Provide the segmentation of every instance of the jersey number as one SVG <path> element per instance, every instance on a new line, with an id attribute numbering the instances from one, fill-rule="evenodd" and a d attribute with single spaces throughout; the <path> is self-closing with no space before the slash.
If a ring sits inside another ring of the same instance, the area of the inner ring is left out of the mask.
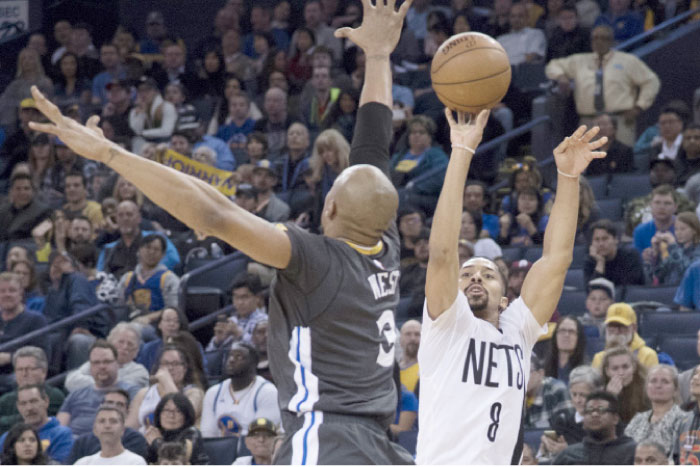
<path id="1" fill-rule="evenodd" d="M 496 402 L 491 406 L 490 415 L 492 423 L 488 426 L 487 436 L 490 442 L 494 442 L 495 441 L 498 428 L 499 428 L 500 416 L 502 405 L 500 402 Z"/>
<path id="2" fill-rule="evenodd" d="M 380 337 L 382 340 L 379 345 L 378 355 L 376 360 L 379 365 L 383 367 L 393 367 L 394 361 L 396 334 L 395 328 L 394 315 L 391 310 L 385 310 L 377 321 L 377 325 Z"/>

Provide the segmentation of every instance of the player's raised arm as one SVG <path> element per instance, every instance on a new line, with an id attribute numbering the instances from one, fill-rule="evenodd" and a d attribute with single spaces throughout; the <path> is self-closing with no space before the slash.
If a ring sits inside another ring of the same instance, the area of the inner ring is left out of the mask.
<path id="1" fill-rule="evenodd" d="M 607 142 L 606 137 L 591 141 L 599 131 L 598 126 L 587 131 L 586 126 L 581 126 L 571 136 L 564 139 L 553 151 L 558 174 L 556 196 L 545 232 L 542 257 L 534 264 L 527 275 L 522 287 L 521 296 L 525 303 L 534 315 L 538 323 L 542 325 L 549 321 L 561 296 L 566 272 L 571 263 L 576 230 L 579 204 L 579 177 L 585 170 L 593 159 L 605 157 L 606 153 L 595 151 Z"/>
<path id="2" fill-rule="evenodd" d="M 363 0 L 363 16 L 361 25 L 356 28 L 343 27 L 335 31 L 336 37 L 349 39 L 364 51 L 366 59 L 364 81 L 361 93 L 357 118 L 350 157 L 350 165 L 369 164 L 376 166 L 387 175 L 389 171 L 389 147 L 392 129 L 391 125 L 393 101 L 392 96 L 392 77 L 390 63 L 390 56 L 399 40 L 404 19 L 413 0 L 405 1 L 398 10 L 395 9 L 395 0 L 377 0 L 374 6 L 370 0 Z M 386 107 L 376 109 L 362 108 L 369 103 L 381 104 Z"/>
<path id="3" fill-rule="evenodd" d="M 260 218 L 240 208 L 211 186 L 200 180 L 129 152 L 105 138 L 98 124 L 99 118 L 93 115 L 84 126 L 62 115 L 58 108 L 41 94 L 37 87 L 32 87 L 32 93 L 38 108 L 53 124 L 30 123 L 32 129 L 56 135 L 78 154 L 89 159 L 105 163 L 132 183 L 154 202 L 190 227 L 200 232 L 221 238 L 258 262 L 282 269 L 288 265 L 291 254 L 291 245 L 286 233 Z"/>
<path id="4" fill-rule="evenodd" d="M 463 193 L 467 175 L 475 150 L 482 138 L 483 130 L 488 121 L 489 111 L 484 109 L 477 117 L 472 117 L 469 123 L 465 123 L 465 114 L 460 112 L 456 123 L 451 111 L 446 109 L 447 120 L 450 126 L 450 134 L 452 150 L 442 189 L 436 208 L 429 241 L 429 259 L 426 280 L 426 297 L 428 312 L 431 318 L 435 319 L 450 307 L 457 296 L 459 267 L 458 256 L 458 244 L 463 204 Z"/>

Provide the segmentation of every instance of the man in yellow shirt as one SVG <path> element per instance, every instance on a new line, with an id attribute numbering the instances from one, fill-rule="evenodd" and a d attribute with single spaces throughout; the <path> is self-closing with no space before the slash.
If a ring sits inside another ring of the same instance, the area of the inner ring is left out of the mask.
<path id="1" fill-rule="evenodd" d="M 65 176 L 65 196 L 66 202 L 63 207 L 64 212 L 71 218 L 81 215 L 87 217 L 94 228 L 101 226 L 103 219 L 101 205 L 95 201 L 86 199 L 88 195 L 85 176 L 82 172 L 76 171 L 70 171 Z"/>
<path id="2" fill-rule="evenodd" d="M 606 342 L 606 348 L 610 348 L 618 346 L 627 346 L 631 352 L 635 354 L 640 363 L 648 369 L 659 363 L 656 351 L 646 345 L 644 340 L 637 333 L 637 317 L 633 308 L 629 305 L 625 303 L 613 303 L 608 309 L 605 322 L 606 330 L 605 334 Z M 592 367 L 600 369 L 601 367 L 605 350 L 596 353 L 592 363 Z"/>
<path id="3" fill-rule="evenodd" d="M 659 90 L 660 82 L 657 76 L 642 60 L 631 54 L 613 50 L 614 36 L 612 28 L 606 26 L 597 26 L 591 33 L 592 52 L 575 54 L 563 58 L 551 60 L 547 65 L 545 71 L 547 78 L 558 81 L 560 89 L 564 94 L 568 94 L 573 80 L 576 109 L 582 124 L 590 125 L 597 114 L 603 112 L 613 115 L 617 124 L 617 139 L 628 146 L 633 146 L 636 140 L 636 120 L 638 115 L 652 105 Z"/>
<path id="4" fill-rule="evenodd" d="M 402 355 L 399 363 L 400 367 L 400 376 L 401 384 L 405 386 L 408 391 L 413 392 L 418 382 L 419 376 L 419 368 L 417 359 L 417 355 L 420 342 L 421 330 L 421 323 L 416 320 L 409 320 L 400 328 L 400 339 L 399 343 L 402 350 Z"/>

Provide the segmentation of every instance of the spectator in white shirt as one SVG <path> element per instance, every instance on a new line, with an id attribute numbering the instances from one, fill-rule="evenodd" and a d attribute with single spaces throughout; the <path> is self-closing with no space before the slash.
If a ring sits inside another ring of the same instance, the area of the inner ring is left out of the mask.
<path id="1" fill-rule="evenodd" d="M 98 410 L 95 420 L 93 430 L 95 436 L 99 439 L 101 450 L 94 455 L 83 457 L 76 461 L 74 465 L 147 465 L 144 458 L 124 448 L 121 439 L 125 429 L 125 414 L 119 409 L 110 405 L 102 405 Z"/>
<path id="2" fill-rule="evenodd" d="M 511 28 L 509 33 L 502 35 L 497 38 L 498 42 L 502 45 L 508 55 L 510 63 L 514 66 L 524 63 L 533 63 L 542 62 L 546 54 L 546 38 L 542 30 L 527 27 L 528 17 L 528 13 L 527 8 L 524 3 L 516 3 L 511 6 L 509 19 Z"/>

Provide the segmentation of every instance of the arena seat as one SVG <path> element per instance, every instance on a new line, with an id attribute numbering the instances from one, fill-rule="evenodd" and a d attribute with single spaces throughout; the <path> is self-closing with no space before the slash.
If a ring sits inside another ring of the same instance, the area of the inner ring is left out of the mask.
<path id="1" fill-rule="evenodd" d="M 573 269 L 578 269 L 583 268 L 586 259 L 588 256 L 589 245 L 585 244 L 574 245 L 572 263 L 569 267 Z"/>
<path id="2" fill-rule="evenodd" d="M 416 447 L 418 430 L 410 430 L 408 431 L 403 431 L 398 434 L 398 444 L 405 448 L 411 455 L 415 456 L 416 452 Z"/>
<path id="3" fill-rule="evenodd" d="M 697 341 L 698 339 L 696 335 L 690 335 L 682 336 L 665 334 L 660 336 L 657 342 L 657 350 L 665 352 L 673 359 L 675 364 L 679 371 L 684 371 L 697 365 L 699 361 L 697 350 Z"/>
<path id="4" fill-rule="evenodd" d="M 502 247 L 502 256 L 506 261 L 509 266 L 513 262 L 522 259 L 523 255 L 523 247 Z"/>
<path id="5" fill-rule="evenodd" d="M 623 200 L 627 200 L 638 197 L 647 195 L 651 192 L 652 188 L 650 184 L 648 174 L 616 174 L 611 177 L 608 189 L 607 198 L 619 198 Z"/>
<path id="6" fill-rule="evenodd" d="M 534 246 L 532 247 L 525 248 L 523 255 L 523 258 L 533 263 L 539 259 L 542 255 L 543 250 L 541 246 Z"/>
<path id="7" fill-rule="evenodd" d="M 560 315 L 567 315 L 580 316 L 585 313 L 585 302 L 587 294 L 586 291 L 576 290 L 578 291 L 569 291 L 565 290 L 562 294 L 557 309 Z"/>
<path id="8" fill-rule="evenodd" d="M 674 306 L 674 298 L 677 290 L 676 286 L 667 287 L 667 286 L 656 287 L 644 286 L 626 286 L 624 293 L 624 299 L 626 303 L 645 302 L 643 301 L 658 302 L 670 307 Z"/>
<path id="9" fill-rule="evenodd" d="M 601 218 L 608 219 L 614 222 L 621 220 L 623 215 L 622 200 L 619 198 L 611 198 L 607 199 L 596 200 L 598 205 Z"/>
<path id="10" fill-rule="evenodd" d="M 601 175 L 599 176 L 594 176 L 586 179 L 593 192 L 594 196 L 596 200 L 605 198 L 607 194 L 608 182 L 609 178 L 608 175 Z"/>
<path id="11" fill-rule="evenodd" d="M 674 312 L 651 311 L 643 313 L 638 316 L 639 326 L 639 334 L 644 338 L 667 334 L 679 336 L 697 333 L 700 328 L 700 313 L 688 312 Z"/>
<path id="12" fill-rule="evenodd" d="M 576 268 L 572 268 L 567 271 L 565 281 L 564 283 L 565 287 L 572 288 L 578 290 L 582 290 L 584 283 L 584 274 L 583 269 Z"/>
<path id="13" fill-rule="evenodd" d="M 231 465 L 237 457 L 237 448 L 238 438 L 234 437 L 219 437 L 217 438 L 204 438 L 202 439 L 204 451 L 208 454 L 210 465 Z"/>
<path id="14" fill-rule="evenodd" d="M 238 440 L 237 450 L 236 457 L 238 458 L 252 455 L 245 443 L 245 436 L 240 436 Z"/>

